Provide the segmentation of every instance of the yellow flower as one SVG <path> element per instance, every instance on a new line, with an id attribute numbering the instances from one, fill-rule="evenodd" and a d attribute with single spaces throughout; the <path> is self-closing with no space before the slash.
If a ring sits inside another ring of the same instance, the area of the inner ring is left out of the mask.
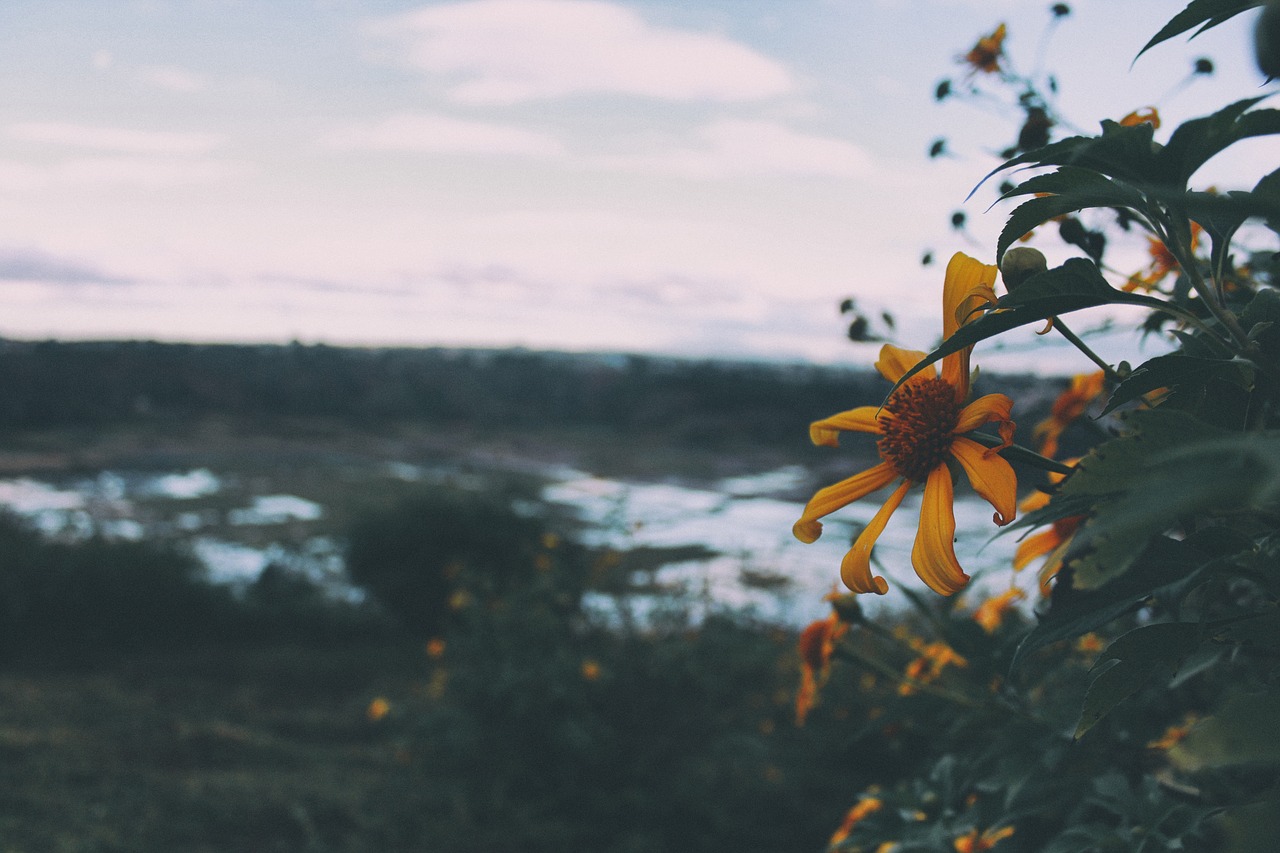
<path id="1" fill-rule="evenodd" d="M 803 725 L 808 713 L 816 703 L 818 690 L 828 676 L 831 658 L 837 641 L 848 631 L 848 624 L 840 620 L 834 609 L 827 618 L 813 622 L 802 631 L 798 643 L 798 650 L 801 662 L 801 683 L 796 696 L 796 725 Z"/>
<path id="2" fill-rule="evenodd" d="M 1007 826 L 996 830 L 987 830 L 980 834 L 976 828 L 966 834 L 955 839 L 954 846 L 956 853 L 977 853 L 990 850 L 1000 841 L 1014 834 L 1014 827 Z"/>
<path id="3" fill-rule="evenodd" d="M 1033 436 L 1041 440 L 1040 453 L 1051 458 L 1057 454 L 1059 438 L 1069 425 L 1084 414 L 1088 407 L 1104 390 L 1105 375 L 1102 370 L 1092 373 L 1073 376 L 1069 387 L 1060 394 L 1053 404 L 1049 418 L 1037 424 L 1033 431 Z"/>
<path id="4" fill-rule="evenodd" d="M 973 618 L 987 634 L 994 634 L 1002 623 L 1005 615 L 1013 607 L 1015 602 L 1025 598 L 1025 593 L 1017 587 L 1013 587 L 1001 594 L 986 600 L 980 604 L 973 614 Z"/>
<path id="5" fill-rule="evenodd" d="M 1016 512 L 1016 478 L 1012 467 L 996 452 L 1013 441 L 1012 401 L 1003 394 L 985 395 L 968 404 L 970 347 L 944 357 L 940 378 L 931 365 L 894 391 L 882 407 L 864 406 L 812 423 L 810 437 L 816 445 L 837 446 L 841 430 L 880 435 L 877 445 L 882 461 L 872 468 L 816 492 L 793 527 L 793 534 L 803 542 L 813 542 L 822 534 L 821 518 L 900 479 L 900 484 L 870 521 L 841 563 L 841 579 L 855 593 L 887 593 L 887 581 L 870 573 L 870 556 L 874 544 L 913 483 L 925 483 L 919 525 L 911 560 L 917 575 L 934 591 L 947 596 L 961 589 L 969 579 L 954 554 L 954 489 L 950 462 L 964 470 L 973 489 L 995 507 L 995 523 L 1002 525 L 1012 521 Z M 949 338 L 980 306 L 996 301 L 992 288 L 998 269 L 957 252 L 948 265 L 944 282 L 943 335 Z M 895 383 L 926 355 L 885 344 L 875 367 L 886 379 Z M 1003 445 L 990 449 L 962 435 L 990 422 L 998 423 Z"/>
<path id="6" fill-rule="evenodd" d="M 968 661 L 947 644 L 941 641 L 925 644 L 920 640 L 911 644 L 921 655 L 907 665 L 904 675 L 906 680 L 898 686 L 899 695 L 913 695 L 916 685 L 932 683 L 937 680 L 947 666 L 952 665 L 961 668 L 968 667 Z"/>
<path id="7" fill-rule="evenodd" d="M 1003 55 L 1003 42 L 1007 34 L 1006 25 L 1002 23 L 989 35 L 981 37 L 963 59 L 974 71 L 980 71 L 986 73 L 993 73 L 1001 71 L 999 60 Z"/>
<path id="8" fill-rule="evenodd" d="M 1014 554 L 1013 567 L 1015 571 L 1020 571 L 1037 558 L 1048 555 L 1039 572 L 1038 582 L 1042 596 L 1050 593 L 1049 582 L 1061 568 L 1072 536 L 1085 520 L 1084 515 L 1056 519 L 1048 529 L 1027 537 L 1018 546 Z M 1024 499 L 1019 506 L 1021 512 L 1028 513 L 1048 505 L 1050 499 L 1048 494 L 1038 491 Z M 1061 482 L 1065 475 L 1051 471 L 1049 478 L 1053 484 Z M 1065 463 L 1073 467 L 1079 459 L 1070 459 Z"/>
<path id="9" fill-rule="evenodd" d="M 1191 729 L 1199 719 L 1198 715 L 1191 713 L 1184 715 L 1183 722 L 1168 727 L 1161 737 L 1148 743 L 1147 748 L 1162 751 L 1168 751 L 1185 739 Z"/>
<path id="10" fill-rule="evenodd" d="M 372 722 L 379 722 L 385 718 L 390 714 L 390 704 L 384 697 L 377 697 L 370 702 L 366 710 L 366 716 Z"/>
<path id="11" fill-rule="evenodd" d="M 1128 293 L 1139 289 L 1152 291 L 1167 277 L 1178 272 L 1181 269 L 1177 259 L 1164 242 L 1154 237 L 1149 237 L 1148 251 L 1151 260 L 1145 269 L 1130 277 L 1122 289 Z M 1202 229 L 1198 223 L 1192 222 L 1190 233 L 1190 249 L 1193 253 L 1199 245 L 1199 239 Z"/>
<path id="12" fill-rule="evenodd" d="M 1159 129 L 1161 123 L 1158 111 L 1155 107 L 1147 107 L 1133 111 L 1118 121 L 1121 126 L 1135 126 L 1142 123 L 1147 123 L 1152 125 L 1154 129 Z"/>
<path id="13" fill-rule="evenodd" d="M 873 796 L 865 796 L 847 812 L 841 825 L 831 837 L 829 844 L 833 846 L 839 844 L 848 838 L 855 825 L 869 815 L 883 808 L 883 803 L 880 799 Z"/>

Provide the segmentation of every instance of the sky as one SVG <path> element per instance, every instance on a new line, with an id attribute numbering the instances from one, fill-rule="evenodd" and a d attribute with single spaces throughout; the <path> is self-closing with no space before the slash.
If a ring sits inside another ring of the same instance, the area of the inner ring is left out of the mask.
<path id="1" fill-rule="evenodd" d="M 1266 90 L 1249 54 L 1252 14 L 1189 42 L 1179 37 L 1132 62 L 1141 45 L 1184 4 L 1167 0 L 1078 0 L 1045 41 L 1050 4 L 991 0 L 487 0 L 6 0 L 0 7 L 0 337 L 534 348 L 870 364 L 877 347 L 847 342 L 838 305 L 852 297 L 866 313 L 893 312 L 897 342 L 921 349 L 936 343 L 943 262 L 957 250 L 990 262 L 1001 219 L 989 187 L 965 198 L 1017 130 L 1016 116 L 970 102 L 934 102 L 938 81 L 965 75 L 957 58 L 1000 21 L 1008 23 L 1007 49 L 1019 71 L 1041 66 L 1058 72 L 1062 110 L 1085 132 L 1147 104 L 1159 105 L 1166 126 Z M 1085 370 L 1083 358 L 1029 334 L 988 355 L 995 369 Z M 1199 179 L 1229 190 L 1275 166 L 1275 142 L 1249 143 Z M 1134 359 L 1132 334 L 1100 338 L 1103 354 Z M 1114 247 L 1110 262 L 1142 266 L 1145 243 Z M 1181 86 L 1198 56 L 1211 56 L 1218 71 Z M 938 136 L 948 138 L 948 155 L 930 160 L 927 149 Z M 963 209 L 968 233 L 951 230 L 951 212 Z M 1071 253 L 1046 242 L 1053 264 Z M 926 250 L 941 263 L 921 266 Z"/>

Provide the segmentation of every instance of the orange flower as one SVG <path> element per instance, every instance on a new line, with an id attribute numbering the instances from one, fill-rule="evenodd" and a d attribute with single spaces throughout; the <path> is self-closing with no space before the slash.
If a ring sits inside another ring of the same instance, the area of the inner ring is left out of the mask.
<path id="1" fill-rule="evenodd" d="M 842 560 L 841 579 L 852 592 L 885 594 L 888 582 L 871 574 L 870 557 L 875 542 L 913 484 L 925 483 L 919 525 L 911 560 L 917 575 L 934 591 L 947 596 L 961 589 L 969 579 L 954 554 L 954 487 L 949 462 L 954 461 L 965 472 L 973 489 L 995 507 L 995 523 L 1002 525 L 1012 521 L 1016 512 L 1016 477 L 1012 468 L 997 452 L 1013 441 L 1012 401 L 1003 394 L 988 394 L 965 405 L 970 389 L 969 363 L 971 346 L 943 358 L 940 378 L 931 365 L 894 391 L 882 407 L 862 406 L 813 423 L 809 430 L 814 445 L 837 446 L 841 430 L 880 435 L 877 446 L 882 461 L 874 467 L 815 493 L 792 530 L 802 542 L 813 542 L 822 534 L 821 518 L 896 481 L 900 482 Z M 996 301 L 992 288 L 998 269 L 957 252 L 948 265 L 944 282 L 943 335 L 948 339 L 980 306 Z M 885 344 L 875 367 L 887 380 L 897 383 L 926 354 Z M 998 424 L 1003 444 L 990 449 L 963 435 L 991 421 Z"/>
<path id="2" fill-rule="evenodd" d="M 848 624 L 840 620 L 834 609 L 827 618 L 813 622 L 802 631 L 798 643 L 798 649 L 801 662 L 801 684 L 796 695 L 796 725 L 803 725 L 808 713 L 816 704 L 818 690 L 829 675 L 830 662 L 836 643 L 849 629 Z"/>
<path id="3" fill-rule="evenodd" d="M 593 659 L 585 659 L 581 662 L 580 669 L 581 676 L 585 681 L 593 682 L 599 679 L 601 672 L 601 667 L 599 663 Z"/>
<path id="4" fill-rule="evenodd" d="M 370 722 L 378 723 L 389 715 L 391 710 L 389 702 L 384 697 L 377 697 L 371 701 L 366 709 L 366 715 Z"/>
<path id="5" fill-rule="evenodd" d="M 1019 545 L 1014 553 L 1013 565 L 1014 571 L 1020 571 L 1036 558 L 1049 555 L 1040 570 L 1038 580 L 1041 594 L 1047 596 L 1050 591 L 1049 582 L 1060 570 L 1071 538 L 1084 521 L 1086 516 L 1070 516 L 1054 521 L 1048 529 L 1027 537 Z M 1051 499 L 1048 494 L 1038 491 L 1029 496 L 1020 503 L 1019 508 L 1023 513 L 1029 513 L 1047 505 Z M 1048 476 L 1052 484 L 1060 483 L 1066 475 L 1052 471 Z M 1079 459 L 1070 459 L 1065 463 L 1074 467 Z"/>
<path id="6" fill-rule="evenodd" d="M 1003 54 L 1003 43 L 1007 33 L 1005 24 L 1001 23 L 990 35 L 981 37 L 970 51 L 963 57 L 963 61 L 969 65 L 974 72 L 993 73 L 1001 71 L 999 61 Z"/>
<path id="7" fill-rule="evenodd" d="M 1016 601 L 1025 598 L 1025 593 L 1017 587 L 1012 587 L 1006 591 L 983 602 L 975 611 L 973 615 L 974 620 L 988 634 L 994 634 L 1002 623 L 1005 615 L 1014 605 Z"/>
<path id="8" fill-rule="evenodd" d="M 865 796 L 848 811 L 840 826 L 831 837 L 829 844 L 834 847 L 848 838 L 856 824 L 869 815 L 883 808 L 883 803 L 880 799 L 873 796 Z"/>
<path id="9" fill-rule="evenodd" d="M 956 853 L 977 853 L 990 850 L 1002 840 L 1014 834 L 1014 826 L 1006 826 L 996 830 L 987 830 L 981 833 L 975 828 L 968 833 L 955 839 L 954 846 Z"/>
<path id="10" fill-rule="evenodd" d="M 435 637 L 428 640 L 425 647 L 426 654 L 430 659 L 439 660 L 443 658 L 446 650 L 446 642 L 441 638 Z"/>
<path id="11" fill-rule="evenodd" d="M 1142 123 L 1147 123 L 1152 125 L 1154 129 L 1159 129 L 1161 123 L 1158 111 L 1155 107 L 1147 107 L 1133 111 L 1118 121 L 1121 126 L 1135 126 Z"/>
<path id="12" fill-rule="evenodd" d="M 1040 453 L 1051 458 L 1057 453 L 1059 438 L 1068 425 L 1085 413 L 1087 408 L 1104 390 L 1105 374 L 1101 370 L 1094 373 L 1073 376 L 1069 387 L 1055 400 L 1049 417 L 1034 428 L 1033 436 L 1041 440 Z"/>
<path id="13" fill-rule="evenodd" d="M 1167 752 L 1182 741 L 1188 734 L 1199 718 L 1197 714 L 1187 713 L 1181 723 L 1173 725 L 1167 728 L 1161 737 L 1148 743 L 1148 748 Z"/>
<path id="14" fill-rule="evenodd" d="M 1133 276 L 1122 286 L 1123 291 L 1130 292 L 1140 289 L 1148 291 L 1154 290 L 1167 277 L 1176 273 L 1181 269 L 1178 261 L 1165 243 L 1157 238 L 1148 237 L 1150 261 L 1146 268 Z M 1203 228 L 1197 223 L 1191 222 L 1189 250 L 1194 252 L 1199 244 L 1199 238 Z"/>
<path id="15" fill-rule="evenodd" d="M 943 641 L 926 644 L 918 640 L 911 644 L 921 655 L 907 665 L 904 673 L 906 681 L 899 685 L 899 695 L 910 695 L 915 692 L 915 685 L 928 684 L 937 680 L 947 666 L 952 665 L 961 668 L 968 667 L 968 661 Z"/>

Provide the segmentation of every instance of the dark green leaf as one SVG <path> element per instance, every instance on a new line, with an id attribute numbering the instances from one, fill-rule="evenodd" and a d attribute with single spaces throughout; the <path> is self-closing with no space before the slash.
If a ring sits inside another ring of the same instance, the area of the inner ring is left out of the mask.
<path id="1" fill-rule="evenodd" d="M 1210 379 L 1220 379 L 1248 388 L 1252 379 L 1252 370 L 1247 364 L 1235 361 L 1192 357 L 1180 354 L 1171 354 L 1151 359 L 1140 366 L 1114 390 L 1102 414 L 1107 414 L 1122 405 L 1160 388 L 1180 388 L 1186 386 L 1204 386 Z"/>
<path id="2" fill-rule="evenodd" d="M 1217 25 L 1240 13 L 1263 4 L 1263 0 L 1193 0 L 1186 8 L 1172 19 L 1140 50 L 1135 59 L 1154 46 L 1198 26 L 1201 27 L 1193 36 Z"/>
<path id="3" fill-rule="evenodd" d="M 1170 751 L 1170 757 L 1181 769 L 1192 772 L 1208 767 L 1280 762 L 1280 692 L 1271 691 L 1265 693 L 1240 695 L 1227 702 L 1219 711 L 1193 728 L 1184 740 Z"/>
<path id="4" fill-rule="evenodd" d="M 997 257 L 1002 257 L 1011 245 L 1033 229 L 1056 217 L 1088 208 L 1105 207 L 1119 207 L 1142 211 L 1146 208 L 1143 196 L 1131 187 L 1112 181 L 1105 176 L 1091 170 L 1072 167 L 1062 167 L 1049 174 L 1036 176 L 1024 182 L 1004 196 L 1010 198 L 1023 195 L 1047 193 L 1022 204 L 1012 212 L 1000 235 L 997 246 Z"/>
<path id="5" fill-rule="evenodd" d="M 1252 137 L 1280 133 L 1280 110 L 1247 111 L 1263 98 L 1257 97 L 1235 102 L 1213 114 L 1185 122 L 1174 131 L 1165 147 L 1156 154 L 1158 165 L 1155 174 L 1160 179 L 1151 182 L 1156 185 L 1164 183 L 1173 188 L 1184 188 L 1192 175 L 1211 158 L 1236 142 Z"/>
<path id="6" fill-rule="evenodd" d="M 1139 294 L 1126 293 L 1111 287 L 1092 262 L 1078 258 L 1068 260 L 1061 266 L 1031 276 L 1014 291 L 1001 298 L 992 310 L 962 327 L 922 361 L 909 370 L 895 386 L 894 390 L 911 376 L 948 355 L 1014 328 L 1078 310 L 1108 304 L 1134 304 L 1161 310 L 1167 306 L 1160 300 Z"/>
<path id="7" fill-rule="evenodd" d="M 1199 626 L 1193 623 L 1172 622 L 1143 626 L 1127 633 L 1115 640 L 1100 656 L 1093 669 L 1097 674 L 1088 689 L 1074 737 L 1079 738 L 1120 702 L 1155 679 L 1168 679 L 1175 673 L 1181 663 L 1201 642 Z"/>

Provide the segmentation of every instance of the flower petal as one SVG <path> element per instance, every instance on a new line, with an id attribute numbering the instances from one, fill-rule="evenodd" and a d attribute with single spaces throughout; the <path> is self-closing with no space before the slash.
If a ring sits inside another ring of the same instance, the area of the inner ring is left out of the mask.
<path id="1" fill-rule="evenodd" d="M 807 504 L 800 519 L 793 525 L 793 535 L 802 542 L 811 543 L 819 538 L 822 528 L 819 519 L 887 485 L 900 475 L 890 464 L 883 462 L 869 469 L 837 483 L 819 490 Z"/>
<path id="2" fill-rule="evenodd" d="M 904 480 L 886 501 L 857 538 L 853 546 L 843 559 L 841 566 L 841 580 L 854 593 L 874 593 L 884 595 L 888 590 L 888 586 L 883 577 L 873 576 L 870 569 L 870 556 L 875 543 L 893 513 L 900 505 L 912 483 Z"/>
<path id="3" fill-rule="evenodd" d="M 1036 558 L 1051 552 L 1061 544 L 1063 539 L 1055 529 L 1051 528 L 1028 537 L 1018 545 L 1013 560 L 1013 567 L 1015 571 L 1020 571 Z"/>
<path id="4" fill-rule="evenodd" d="M 885 344 L 881 349 L 879 358 L 874 365 L 884 378 L 893 383 L 897 383 L 905 373 L 926 357 L 924 352 L 903 349 L 890 344 Z M 917 376 L 922 377 L 936 377 L 936 370 L 931 366 L 921 371 Z"/>
<path id="5" fill-rule="evenodd" d="M 1012 400 L 1005 395 L 996 393 L 977 398 L 962 409 L 954 431 L 958 434 L 969 432 L 989 422 L 999 422 L 1001 426 L 1001 434 L 1004 439 L 1004 425 L 1013 423 L 1011 419 Z M 1011 443 L 1012 432 L 1008 437 Z"/>
<path id="6" fill-rule="evenodd" d="M 983 304 L 995 303 L 996 299 L 993 287 L 999 272 L 996 265 L 985 264 L 962 253 L 955 253 L 949 262 L 945 273 L 943 300 L 943 340 L 950 337 L 975 314 L 975 309 Z M 943 357 L 941 373 L 942 378 L 956 388 L 956 397 L 959 402 L 967 398 L 969 390 L 969 363 L 972 346 Z"/>
<path id="7" fill-rule="evenodd" d="M 1016 516 L 1017 494 L 1017 484 L 1016 475 L 1011 465 L 995 451 L 964 437 L 955 437 L 950 451 L 963 468 L 973 489 L 996 509 L 994 520 L 997 525 L 1009 524 Z"/>
<path id="8" fill-rule="evenodd" d="M 926 482 L 921 508 L 920 523 L 912 553 L 912 564 L 917 574 L 931 589 L 942 595 L 951 595 L 964 587 L 970 578 L 960 566 L 954 552 L 955 521 L 954 516 L 954 492 L 950 471 L 946 465 L 940 465 L 931 471 Z"/>
<path id="9" fill-rule="evenodd" d="M 842 431 L 877 433 L 882 432 L 877 416 L 881 408 L 874 406 L 865 406 L 846 411 L 812 423 L 810 427 L 810 436 L 813 444 L 821 446 L 838 446 L 838 433 Z"/>

